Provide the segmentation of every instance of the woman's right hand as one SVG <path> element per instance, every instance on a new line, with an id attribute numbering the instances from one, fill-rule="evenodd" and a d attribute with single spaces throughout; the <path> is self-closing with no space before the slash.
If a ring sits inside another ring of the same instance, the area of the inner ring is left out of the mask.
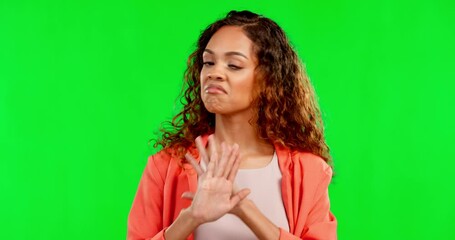
<path id="1" fill-rule="evenodd" d="M 184 155 L 187 161 L 191 163 L 198 175 L 198 185 L 196 193 L 185 192 L 182 197 L 193 199 L 191 206 L 187 209 L 196 221 L 200 224 L 217 220 L 224 215 L 229 212 L 243 199 L 250 193 L 249 189 L 243 189 L 233 194 L 234 180 L 238 171 L 239 165 L 239 147 L 236 143 L 231 147 L 222 142 L 221 147 L 221 156 L 218 157 L 216 146 L 213 135 L 210 135 L 208 139 L 210 150 L 210 158 L 208 155 L 200 137 L 196 138 L 196 145 L 199 151 L 201 159 L 200 164 L 189 154 Z M 207 165 L 207 169 L 204 169 L 201 165 L 204 161 Z"/>

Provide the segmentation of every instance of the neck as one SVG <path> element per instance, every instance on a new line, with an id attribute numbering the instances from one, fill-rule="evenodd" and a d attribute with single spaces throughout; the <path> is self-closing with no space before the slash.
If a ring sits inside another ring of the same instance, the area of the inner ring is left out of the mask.
<path id="1" fill-rule="evenodd" d="M 219 149 L 220 149 L 219 145 L 224 141 L 226 143 L 230 145 L 237 143 L 239 147 L 240 154 L 244 156 L 262 154 L 273 154 L 274 148 L 272 144 L 265 140 L 260 138 L 257 133 L 256 127 L 248 122 L 251 116 L 240 115 L 230 116 L 217 114 L 215 118 L 215 129 L 214 136 Z"/>

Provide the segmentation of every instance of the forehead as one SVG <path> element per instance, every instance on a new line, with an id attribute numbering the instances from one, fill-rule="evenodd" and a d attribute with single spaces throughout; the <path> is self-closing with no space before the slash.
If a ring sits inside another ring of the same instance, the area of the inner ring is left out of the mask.
<path id="1" fill-rule="evenodd" d="M 221 28 L 212 36 L 207 45 L 206 48 L 212 50 L 216 54 L 223 54 L 227 52 L 234 52 L 232 51 L 240 52 L 247 56 L 251 59 L 253 57 L 252 52 L 253 43 L 246 35 L 240 27 L 234 26 L 225 26 Z"/>

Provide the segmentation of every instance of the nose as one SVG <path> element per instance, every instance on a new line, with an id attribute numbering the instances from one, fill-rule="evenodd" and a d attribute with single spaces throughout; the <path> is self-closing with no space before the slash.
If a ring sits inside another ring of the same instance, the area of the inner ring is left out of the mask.
<path id="1" fill-rule="evenodd" d="M 221 80 L 223 79 L 221 75 L 222 74 L 216 73 L 208 73 L 207 77 L 209 78 L 207 79 L 214 80 Z"/>
<path id="2" fill-rule="evenodd" d="M 207 78 L 210 80 L 223 80 L 224 78 L 224 76 L 220 69 L 216 66 L 213 66 L 207 73 Z"/>

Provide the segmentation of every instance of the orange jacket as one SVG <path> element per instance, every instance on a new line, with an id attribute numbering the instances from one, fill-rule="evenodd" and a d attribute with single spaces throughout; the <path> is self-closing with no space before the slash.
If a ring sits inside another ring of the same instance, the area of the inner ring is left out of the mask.
<path id="1" fill-rule="evenodd" d="M 330 210 L 330 203 L 328 193 L 328 188 L 332 175 L 332 168 L 320 157 L 310 153 L 299 152 L 275 145 L 275 149 L 282 174 L 282 197 L 288 220 L 290 233 L 280 228 L 280 239 L 319 239 L 328 240 L 337 239 L 337 222 Z M 182 193 L 187 191 L 196 192 L 197 186 L 197 174 L 189 163 L 179 164 L 179 160 L 173 158 L 163 150 L 150 157 L 140 180 L 139 186 L 128 217 L 127 240 L 134 240 L 144 239 L 149 240 L 164 240 L 164 231 L 178 216 L 181 210 L 190 206 L 191 200 L 181 198 Z M 188 151 L 199 161 L 198 151 L 193 145 Z M 206 145 L 208 135 L 201 138 Z M 187 238 L 193 240 L 193 233 Z"/>

